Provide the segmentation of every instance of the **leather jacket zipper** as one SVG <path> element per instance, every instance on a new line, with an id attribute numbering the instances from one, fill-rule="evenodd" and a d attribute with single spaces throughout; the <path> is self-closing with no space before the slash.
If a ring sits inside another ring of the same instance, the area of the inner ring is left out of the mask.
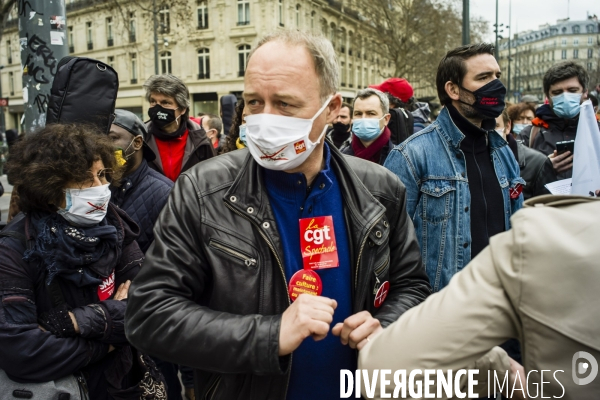
<path id="1" fill-rule="evenodd" d="M 243 261 L 247 267 L 251 267 L 255 266 L 257 262 L 255 258 L 250 257 L 245 254 L 233 249 L 211 239 L 209 242 L 209 246 L 215 248 Z"/>
<path id="2" fill-rule="evenodd" d="M 273 254 L 274 255 L 279 267 L 282 274 L 285 289 L 285 293 L 288 293 L 287 282 L 283 265 L 274 247 L 267 236 L 263 232 L 258 224 L 250 219 L 226 202 L 225 203 L 226 207 L 233 211 L 236 214 L 247 220 L 257 227 L 258 231 L 261 236 L 265 241 Z M 287 395 L 290 377 L 290 372 L 288 372 L 287 377 L 285 389 L 285 395 Z M 292 305 L 288 294 L 286 298 L 288 305 Z M 290 366 L 292 361 L 292 354 L 290 354 Z"/>
<path id="3" fill-rule="evenodd" d="M 389 258 L 380 266 L 375 268 L 374 272 L 377 276 L 381 275 L 381 274 L 389 264 L 390 260 Z"/>
<path id="4" fill-rule="evenodd" d="M 80 392 L 81 400 L 89 400 L 89 398 L 88 393 L 89 395 L 87 384 L 85 380 L 81 374 L 76 374 L 76 378 L 79 384 L 78 384 Z"/>

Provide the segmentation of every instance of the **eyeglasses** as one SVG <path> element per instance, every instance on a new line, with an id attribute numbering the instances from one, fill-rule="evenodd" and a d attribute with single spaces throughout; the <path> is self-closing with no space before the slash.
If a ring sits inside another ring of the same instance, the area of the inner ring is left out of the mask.
<path id="1" fill-rule="evenodd" d="M 105 168 L 100 170 L 96 174 L 96 176 L 103 185 L 112 183 L 113 170 L 109 168 Z M 95 178 L 90 170 L 88 172 L 89 177 L 86 181 L 78 183 L 75 188 L 69 188 L 69 190 L 74 191 L 93 187 L 96 182 Z M 62 191 L 66 193 L 66 189 Z"/>

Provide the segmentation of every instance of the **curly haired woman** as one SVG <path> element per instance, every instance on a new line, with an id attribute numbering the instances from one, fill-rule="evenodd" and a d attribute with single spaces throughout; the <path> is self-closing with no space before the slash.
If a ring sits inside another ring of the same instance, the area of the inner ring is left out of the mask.
<path id="1" fill-rule="evenodd" d="M 19 188 L 18 206 L 21 211 L 0 234 L 0 367 L 10 379 L 26 384 L 54 381 L 75 374 L 86 381 L 91 400 L 142 398 L 144 390 L 139 383 L 147 363 L 142 362 L 128 344 L 123 328 L 127 294 L 130 281 L 140 269 L 144 257 L 135 240 L 140 229 L 124 212 L 110 204 L 109 181 L 119 181 L 121 172 L 116 161 L 113 144 L 106 136 L 98 134 L 88 127 L 73 125 L 49 125 L 38 132 L 27 136 L 12 148 L 8 163 L 10 180 Z"/>

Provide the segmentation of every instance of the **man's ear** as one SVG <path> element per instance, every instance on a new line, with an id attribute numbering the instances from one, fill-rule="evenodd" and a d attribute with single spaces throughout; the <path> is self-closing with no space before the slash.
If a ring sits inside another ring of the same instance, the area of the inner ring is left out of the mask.
<path id="1" fill-rule="evenodd" d="M 391 114 L 389 113 L 384 116 L 384 120 L 385 126 L 387 126 L 391 118 Z"/>
<path id="2" fill-rule="evenodd" d="M 444 87 L 445 90 L 448 96 L 453 100 L 458 101 L 460 97 L 460 91 L 458 85 L 450 81 L 447 81 Z"/>
<path id="3" fill-rule="evenodd" d="M 326 121 L 327 124 L 333 123 L 334 119 L 338 116 L 341 108 L 342 102 L 342 97 L 340 93 L 336 93 L 332 98 L 327 108 L 327 112 Z"/>
<path id="4" fill-rule="evenodd" d="M 134 138 L 133 145 L 134 150 L 137 151 L 141 150 L 143 145 L 144 140 L 142 136 L 140 135 L 139 135 Z"/>

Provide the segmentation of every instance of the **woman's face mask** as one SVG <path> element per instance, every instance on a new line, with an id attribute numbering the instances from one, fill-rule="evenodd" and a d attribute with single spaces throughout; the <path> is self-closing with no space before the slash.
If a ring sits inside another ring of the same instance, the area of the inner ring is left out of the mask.
<path id="1" fill-rule="evenodd" d="M 109 201 L 111 197 L 111 193 L 109 187 L 109 183 L 104 185 L 81 189 L 69 188 L 65 189 L 66 203 L 66 208 L 58 210 L 58 213 L 66 220 L 73 225 L 81 227 L 88 227 L 96 225 L 104 219 L 106 215 Z"/>
<path id="2" fill-rule="evenodd" d="M 309 138 L 314 120 L 324 111 L 333 97 L 331 95 L 311 119 L 306 119 L 265 113 L 246 116 L 246 140 L 248 149 L 257 163 L 265 168 L 275 170 L 291 170 L 301 165 L 309 156 L 322 139 L 328 126 L 325 126 L 321 134 L 316 142 L 312 142 Z"/>

